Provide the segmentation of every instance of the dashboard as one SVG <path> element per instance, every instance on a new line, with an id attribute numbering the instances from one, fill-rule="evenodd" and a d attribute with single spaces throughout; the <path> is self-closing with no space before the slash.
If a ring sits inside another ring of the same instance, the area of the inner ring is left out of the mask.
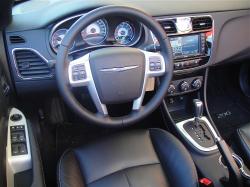
<path id="1" fill-rule="evenodd" d="M 98 20 L 82 30 L 79 34 L 75 39 L 75 41 L 71 44 L 70 53 L 72 53 L 88 48 L 92 48 L 110 46 L 133 46 L 140 40 L 142 33 L 142 25 L 138 22 L 122 17 L 117 16 L 113 17 L 103 18 Z M 56 24 L 52 27 L 50 36 L 49 41 L 50 39 L 50 45 L 54 52 L 56 53 L 64 36 L 71 25 L 74 24 L 81 15 L 76 15 L 78 16 L 73 16 L 65 19 Z"/>
<path id="2" fill-rule="evenodd" d="M 156 4 L 152 1 L 142 2 L 144 1 L 134 1 L 128 5 L 123 1 L 119 4 L 133 7 L 141 9 L 154 17 L 158 21 L 169 36 L 173 52 L 174 60 L 175 74 L 187 74 L 218 64 L 235 56 L 249 54 L 250 44 L 249 38 L 250 32 L 248 25 L 250 18 L 248 6 L 232 2 L 217 6 L 209 5 L 197 1 L 196 5 L 192 6 L 188 3 L 182 5 L 173 3 L 172 6 L 168 6 L 170 2 L 164 0 Z M 85 14 L 90 10 L 101 5 L 92 0 L 89 4 L 83 4 L 81 0 L 68 4 L 66 0 L 62 0 L 59 4 L 55 2 L 48 4 L 43 3 L 38 6 L 32 1 L 16 6 L 13 11 L 13 19 L 10 25 L 6 29 L 4 35 L 8 60 L 8 64 L 15 87 L 18 94 L 49 91 L 55 89 L 55 67 L 57 51 L 64 36 L 67 31 L 77 20 L 81 16 Z M 126 18 L 120 15 L 109 17 L 105 17 L 91 24 L 87 28 L 83 28 L 75 39 L 69 52 L 70 58 L 76 58 L 86 53 L 99 48 L 114 46 L 128 46 L 155 51 L 159 50 L 158 42 L 153 33 L 140 23 L 135 20 Z M 35 7 L 32 9 L 27 7 Z M 113 2 L 110 4 L 117 4 Z"/>

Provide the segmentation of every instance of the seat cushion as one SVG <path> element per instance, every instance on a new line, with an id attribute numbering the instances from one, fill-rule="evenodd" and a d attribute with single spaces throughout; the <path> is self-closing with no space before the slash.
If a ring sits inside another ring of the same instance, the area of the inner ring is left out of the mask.
<path id="1" fill-rule="evenodd" d="M 244 155 L 243 156 L 245 161 L 246 159 L 246 164 L 247 164 L 249 168 L 250 166 L 250 123 L 249 123 L 238 129 L 237 130 L 237 135 L 238 141 L 240 145 L 241 150 L 242 150 Z"/>
<path id="2" fill-rule="evenodd" d="M 88 187 L 171 187 L 193 187 L 198 186 L 196 169 L 190 155 L 182 144 L 172 135 L 160 129 L 151 129 L 149 130 L 140 130 L 121 133 L 97 141 L 89 145 L 66 151 L 61 158 L 58 167 L 58 182 L 60 187 Z"/>

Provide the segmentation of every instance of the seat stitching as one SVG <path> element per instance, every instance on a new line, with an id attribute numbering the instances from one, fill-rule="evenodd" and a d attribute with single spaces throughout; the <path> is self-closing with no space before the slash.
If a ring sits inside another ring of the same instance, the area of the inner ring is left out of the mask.
<path id="1" fill-rule="evenodd" d="M 139 167 L 147 166 L 161 164 L 158 162 L 154 162 L 156 163 L 143 164 L 129 167 L 121 169 L 121 170 L 116 171 L 104 176 L 97 179 L 86 184 L 88 185 L 98 181 L 106 177 L 110 176 L 114 174 L 125 170 L 134 168 Z"/>

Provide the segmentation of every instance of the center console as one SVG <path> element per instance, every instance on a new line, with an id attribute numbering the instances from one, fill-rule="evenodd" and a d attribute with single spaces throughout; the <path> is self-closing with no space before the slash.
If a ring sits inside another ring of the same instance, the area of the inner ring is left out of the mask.
<path id="1" fill-rule="evenodd" d="M 161 17 L 157 19 L 168 35 L 172 49 L 174 60 L 174 75 L 163 104 L 166 110 L 167 119 L 173 125 L 168 128 L 176 133 L 188 149 L 197 167 L 198 172 L 201 179 L 200 185 L 205 186 L 202 182 L 204 177 L 208 181 L 212 183 L 208 186 L 223 187 L 243 186 L 239 184 L 243 181 L 241 178 L 246 179 L 249 183 L 249 178 L 248 171 L 241 158 L 230 150 L 225 142 L 220 136 L 217 129 L 211 122 L 209 117 L 209 113 L 206 109 L 203 114 L 203 104 L 202 100 L 206 102 L 206 78 L 207 73 L 206 66 L 209 62 L 213 45 L 214 26 L 212 17 L 207 14 L 202 16 L 170 17 Z M 152 35 L 156 51 L 159 44 L 156 38 Z"/>

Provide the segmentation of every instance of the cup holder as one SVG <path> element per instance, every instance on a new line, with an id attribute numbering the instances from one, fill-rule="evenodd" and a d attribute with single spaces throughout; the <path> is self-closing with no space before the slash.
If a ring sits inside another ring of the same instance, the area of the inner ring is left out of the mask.
<path id="1" fill-rule="evenodd" d="M 234 153 L 232 153 L 232 157 L 233 157 L 236 163 L 243 178 L 248 179 L 246 180 L 250 180 L 250 172 L 246 167 L 241 157 Z M 227 168 L 223 159 L 221 155 L 219 158 L 219 162 L 221 166 L 222 165 L 225 168 Z"/>

